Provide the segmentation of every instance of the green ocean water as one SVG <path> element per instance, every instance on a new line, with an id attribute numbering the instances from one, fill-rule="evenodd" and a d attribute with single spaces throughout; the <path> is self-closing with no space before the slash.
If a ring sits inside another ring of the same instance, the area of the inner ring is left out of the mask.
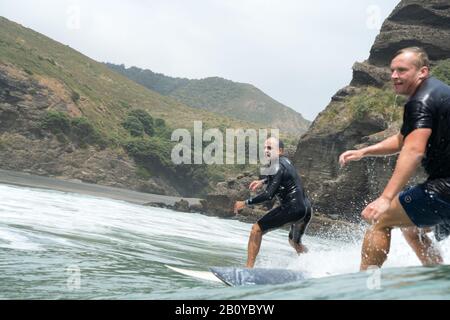
<path id="1" fill-rule="evenodd" d="M 170 271 L 165 265 L 196 270 L 207 270 L 208 266 L 241 266 L 245 263 L 247 240 L 251 225 L 234 220 L 226 220 L 190 213 L 182 213 L 164 209 L 145 207 L 108 199 L 54 191 L 0 185 L 0 299 L 180 299 L 184 300 L 199 299 L 401 299 L 450 299 L 450 265 L 428 268 L 421 267 L 419 262 L 398 231 L 394 231 L 391 253 L 384 268 L 367 272 L 358 272 L 361 240 L 356 234 L 331 238 L 305 237 L 304 242 L 310 249 L 309 254 L 298 257 L 287 244 L 287 231 L 276 231 L 265 235 L 256 267 L 269 268 L 285 268 L 304 272 L 307 277 L 305 281 L 279 285 L 228 287 L 218 283 L 195 279 Z M 450 259 L 450 240 L 439 243 L 446 262 Z"/>

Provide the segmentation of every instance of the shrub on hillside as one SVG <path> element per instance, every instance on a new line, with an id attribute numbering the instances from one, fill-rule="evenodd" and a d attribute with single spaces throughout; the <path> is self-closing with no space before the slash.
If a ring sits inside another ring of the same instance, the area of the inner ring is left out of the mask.
<path id="1" fill-rule="evenodd" d="M 400 113 L 401 109 L 397 107 L 403 105 L 403 101 L 401 96 L 396 95 L 394 91 L 390 89 L 382 89 L 367 87 L 359 94 L 350 98 L 346 102 L 350 109 L 353 119 L 357 120 L 361 120 L 366 117 L 369 113 L 382 115 L 387 121 L 395 121 L 400 119 Z"/>
<path id="2" fill-rule="evenodd" d="M 432 75 L 444 82 L 450 85 L 450 59 L 448 59 L 438 63 L 432 70 Z"/>
<path id="3" fill-rule="evenodd" d="M 150 114 L 146 111 L 141 109 L 136 109 L 129 112 L 128 115 L 136 118 L 141 122 L 143 126 L 144 132 L 150 136 L 154 135 L 154 123 L 153 119 Z"/>
<path id="4" fill-rule="evenodd" d="M 54 134 L 60 142 L 65 143 L 72 141 L 82 146 L 91 145 L 95 144 L 103 148 L 106 147 L 107 143 L 98 131 L 86 118 L 82 117 L 71 118 L 65 113 L 57 111 L 48 111 L 41 120 L 40 126 L 42 130 L 48 131 Z"/>
<path id="5" fill-rule="evenodd" d="M 81 145 L 94 144 L 105 147 L 106 146 L 106 142 L 95 128 L 86 118 L 82 117 L 78 117 L 71 120 L 71 134 Z"/>
<path id="6" fill-rule="evenodd" d="M 142 123 L 139 119 L 134 116 L 128 116 L 125 120 L 122 124 L 122 125 L 132 136 L 137 137 L 142 137 L 144 133 L 144 127 Z"/>
<path id="7" fill-rule="evenodd" d="M 67 114 L 62 112 L 56 111 L 48 111 L 45 115 L 41 121 L 40 127 L 45 130 L 49 131 L 55 135 L 60 133 L 69 134 L 71 129 L 71 123 L 70 119 Z"/>

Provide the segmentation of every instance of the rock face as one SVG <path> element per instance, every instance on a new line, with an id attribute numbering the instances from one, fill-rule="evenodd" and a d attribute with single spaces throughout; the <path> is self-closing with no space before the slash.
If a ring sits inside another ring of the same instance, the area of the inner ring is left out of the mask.
<path id="1" fill-rule="evenodd" d="M 346 150 L 358 148 L 381 141 L 382 139 L 398 132 L 400 124 L 399 119 L 394 120 L 389 118 L 389 112 L 384 114 L 371 109 L 371 105 L 367 102 L 367 109 L 363 116 L 355 115 L 365 103 L 365 95 L 371 90 L 388 90 L 390 77 L 389 63 L 394 53 L 400 49 L 409 46 L 423 46 L 428 52 L 433 64 L 450 57 L 450 2 L 446 0 L 421 1 L 403 0 L 394 10 L 384 23 L 371 51 L 368 61 L 354 63 L 353 78 L 350 85 L 338 91 L 324 111 L 319 114 L 306 134 L 302 136 L 298 145 L 294 161 L 317 210 L 326 214 L 336 214 L 351 220 L 357 219 L 364 206 L 381 192 L 391 175 L 395 165 L 396 157 L 372 158 L 353 163 L 341 170 L 338 163 L 338 156 Z M 362 97 L 356 106 L 349 101 Z M 423 179 L 423 174 L 418 174 L 417 180 Z M 399 106 L 403 103 L 395 98 Z"/>
<path id="2" fill-rule="evenodd" d="M 230 217 L 234 216 L 233 207 L 236 200 L 244 200 L 250 197 L 250 192 L 248 188 L 251 182 L 258 179 L 258 175 L 255 173 L 249 172 L 245 172 L 235 178 L 231 178 L 224 182 L 220 182 L 215 186 L 214 191 L 208 194 L 204 203 L 206 212 L 222 217 Z M 248 215 L 258 215 L 259 207 L 258 205 L 255 210 L 244 209 L 241 215 L 245 216 Z"/>
<path id="3" fill-rule="evenodd" d="M 369 62 L 370 64 L 383 67 L 388 64 L 393 54 L 400 49 L 409 46 L 419 46 L 424 48 L 428 53 L 431 60 L 438 60 L 447 59 L 450 55 L 450 4 L 448 0 L 434 0 L 422 1 L 406 0 L 401 1 L 382 26 L 381 32 L 376 39 L 370 53 Z"/>

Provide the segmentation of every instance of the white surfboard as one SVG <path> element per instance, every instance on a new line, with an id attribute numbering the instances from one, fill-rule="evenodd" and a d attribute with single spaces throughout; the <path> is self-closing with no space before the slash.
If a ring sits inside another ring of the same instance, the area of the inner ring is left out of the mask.
<path id="1" fill-rule="evenodd" d="M 173 267 L 168 265 L 164 265 L 168 268 L 178 273 L 189 276 L 194 278 L 199 279 L 216 282 L 218 282 L 222 283 L 222 281 L 218 278 L 210 271 L 198 271 L 185 269 Z"/>
<path id="2" fill-rule="evenodd" d="M 223 283 L 230 286 L 261 285 L 274 284 L 278 284 L 305 280 L 305 276 L 304 272 L 284 269 L 277 269 L 255 268 L 254 269 L 234 267 L 209 267 L 210 271 L 198 271 L 179 268 L 166 265 L 166 267 L 178 273 L 199 279 Z"/>

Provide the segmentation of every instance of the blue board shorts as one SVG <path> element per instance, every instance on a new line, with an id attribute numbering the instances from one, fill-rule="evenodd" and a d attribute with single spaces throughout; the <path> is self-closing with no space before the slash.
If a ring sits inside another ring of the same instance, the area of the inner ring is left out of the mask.
<path id="1" fill-rule="evenodd" d="M 399 196 L 400 203 L 411 220 L 417 227 L 429 227 L 441 224 L 446 224 L 450 223 L 450 203 L 442 199 L 434 192 L 427 190 L 423 184 L 421 184 L 409 188 L 401 192 Z"/>

